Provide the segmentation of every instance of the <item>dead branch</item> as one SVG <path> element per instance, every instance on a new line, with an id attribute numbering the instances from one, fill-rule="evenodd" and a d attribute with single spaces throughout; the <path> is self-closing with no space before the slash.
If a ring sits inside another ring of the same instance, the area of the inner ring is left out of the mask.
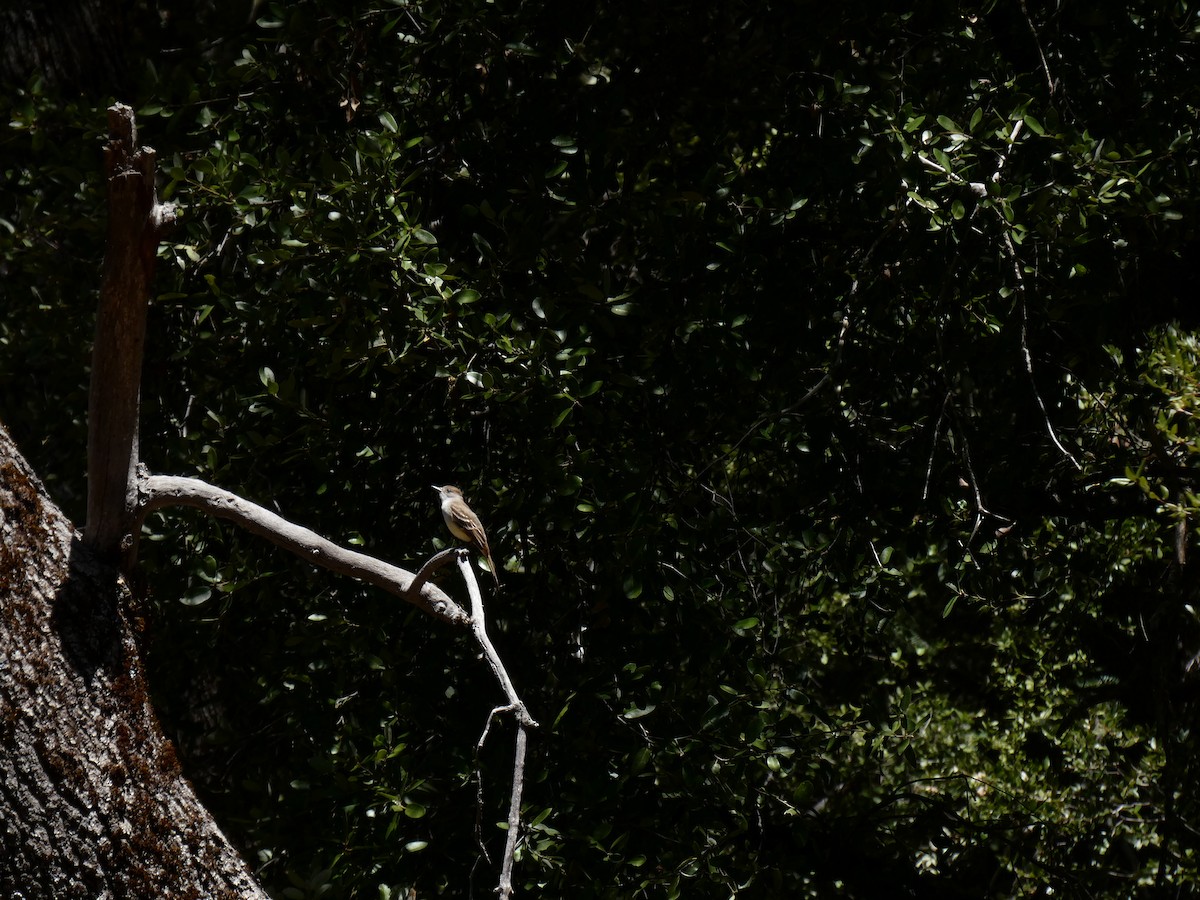
<path id="1" fill-rule="evenodd" d="M 520 835 L 520 811 L 524 782 L 524 772 L 529 729 L 539 727 L 518 695 L 499 656 L 489 638 L 486 629 L 482 595 L 470 561 L 470 553 L 461 549 L 457 551 L 459 569 L 467 586 L 472 608 L 471 620 L 472 630 L 509 702 L 508 706 L 493 710 L 477 744 L 477 753 L 481 752 L 493 720 L 499 714 L 510 711 L 516 720 L 518 728 L 516 743 L 505 849 L 501 864 L 501 874 L 496 894 L 503 899 L 513 895 L 512 876 L 516 848 Z"/>
<path id="2" fill-rule="evenodd" d="M 419 593 L 428 580 L 439 570 L 448 564 L 455 556 L 456 549 L 452 547 L 441 551 L 429 559 L 418 572 L 408 592 L 415 594 Z"/>
<path id="3" fill-rule="evenodd" d="M 120 103 L 108 108 L 111 141 L 104 148 L 109 192 L 107 248 L 94 343 L 88 414 L 88 491 L 84 542 L 101 557 L 113 560 L 122 555 L 131 567 L 135 541 L 127 527 L 134 504 L 135 469 L 138 461 L 138 410 L 147 305 L 152 285 L 157 247 L 162 235 L 175 219 L 174 206 L 157 202 L 154 179 L 156 154 L 152 148 L 138 148 L 133 109 Z"/>
<path id="4" fill-rule="evenodd" d="M 383 562 L 373 557 L 340 547 L 315 533 L 232 493 L 195 478 L 138 474 L 135 530 L 146 514 L 170 506 L 190 506 L 229 520 L 314 564 L 368 583 L 394 594 L 435 616 L 456 625 L 466 625 L 469 621 L 467 614 L 436 585 L 426 584 L 412 590 L 418 576 L 406 570 Z"/>
<path id="5" fill-rule="evenodd" d="M 506 842 L 501 874 L 497 892 L 498 896 L 505 898 L 512 896 L 512 872 L 520 829 L 520 810 L 523 788 L 525 761 L 527 748 L 528 732 L 525 724 L 518 722 L 514 759 L 514 770 L 509 812 Z"/>
<path id="6" fill-rule="evenodd" d="M 471 618 L 472 630 L 508 700 L 519 723 L 528 727 L 537 728 L 538 724 L 530 715 L 525 705 L 518 695 L 498 654 L 491 642 L 486 630 L 482 595 L 471 564 L 469 552 L 464 549 L 459 549 L 457 559 L 459 569 L 467 585 L 472 607 Z"/>

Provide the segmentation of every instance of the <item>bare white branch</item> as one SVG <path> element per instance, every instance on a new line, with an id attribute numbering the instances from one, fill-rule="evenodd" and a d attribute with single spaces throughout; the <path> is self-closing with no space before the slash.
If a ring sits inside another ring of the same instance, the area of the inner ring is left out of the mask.
<path id="1" fill-rule="evenodd" d="M 538 727 L 514 688 L 505 668 L 486 631 L 485 616 L 481 591 L 467 550 L 459 550 L 458 565 L 471 599 L 471 618 L 472 630 L 509 702 L 509 706 L 493 709 L 477 744 L 477 753 L 481 751 L 486 740 L 493 720 L 499 714 L 511 711 L 518 724 L 505 849 L 501 864 L 501 873 L 496 893 L 500 898 L 509 898 L 513 895 L 512 876 L 516 848 L 520 835 L 520 812 L 524 781 L 524 771 L 529 729 Z"/>
<path id="2" fill-rule="evenodd" d="M 534 728 L 538 727 L 538 723 L 533 720 L 523 702 L 518 695 L 498 654 L 491 642 L 486 630 L 482 596 L 470 559 L 470 554 L 464 550 L 459 550 L 458 566 L 467 585 L 472 607 L 471 618 L 471 626 L 477 641 L 483 650 L 490 666 L 508 700 L 519 723 L 525 726 Z"/>
<path id="3" fill-rule="evenodd" d="M 195 478 L 138 474 L 138 510 L 133 528 L 136 534 L 144 515 L 167 506 L 190 506 L 231 521 L 314 564 L 368 583 L 387 591 L 452 624 L 467 625 L 470 617 L 448 596 L 433 584 L 423 584 L 418 592 L 411 592 L 416 577 L 413 573 L 370 556 L 343 548 L 313 532 L 232 493 Z"/>
<path id="4" fill-rule="evenodd" d="M 511 897 L 513 892 L 512 881 L 512 872 L 515 856 L 515 852 L 520 831 L 520 808 L 523 789 L 524 771 L 528 737 L 527 728 L 523 723 L 518 723 L 514 759 L 514 772 L 508 820 L 508 829 L 500 879 L 497 894 L 502 898 Z"/>

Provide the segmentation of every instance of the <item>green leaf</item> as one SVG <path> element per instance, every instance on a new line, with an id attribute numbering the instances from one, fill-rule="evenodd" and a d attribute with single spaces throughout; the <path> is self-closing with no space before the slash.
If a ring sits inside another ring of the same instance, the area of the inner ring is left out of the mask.
<path id="1" fill-rule="evenodd" d="M 648 747 L 642 747 L 635 752 L 630 763 L 630 770 L 631 774 L 636 775 L 644 770 L 652 757 L 652 750 Z M 626 718 L 633 718 L 633 716 L 626 714 Z"/>
<path id="2" fill-rule="evenodd" d="M 963 130 L 951 119 L 944 115 L 937 115 L 937 121 L 940 126 L 947 131 L 952 132 L 960 132 Z"/>
<path id="3" fill-rule="evenodd" d="M 623 718 L 631 720 L 640 718 L 650 714 L 657 708 L 653 703 L 644 707 L 640 707 L 632 706 L 626 709 L 622 714 Z"/>

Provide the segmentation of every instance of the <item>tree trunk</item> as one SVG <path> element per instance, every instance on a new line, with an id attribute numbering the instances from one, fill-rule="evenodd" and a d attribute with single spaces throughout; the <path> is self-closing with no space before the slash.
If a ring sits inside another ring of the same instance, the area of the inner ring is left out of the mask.
<path id="1" fill-rule="evenodd" d="M 133 596 L 113 567 L 97 560 L 82 544 L 79 534 L 53 503 L 0 424 L 0 896 L 31 898 L 265 897 L 243 861 L 193 793 L 149 704 L 139 643 L 140 621 Z"/>

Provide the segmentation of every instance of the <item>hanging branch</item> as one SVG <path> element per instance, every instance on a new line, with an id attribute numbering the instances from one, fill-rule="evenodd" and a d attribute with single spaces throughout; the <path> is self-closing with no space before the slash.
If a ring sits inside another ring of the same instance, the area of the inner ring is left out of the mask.
<path id="1" fill-rule="evenodd" d="M 1082 471 L 1082 466 L 1059 439 L 1037 384 L 1032 359 L 1027 340 L 1027 290 L 1019 258 L 1006 228 L 1002 236 L 1013 270 L 1019 296 L 1021 321 L 1020 328 L 1020 343 L 1025 369 L 1049 437 L 1057 449 L 1074 467 L 1077 471 Z"/>
<path id="2" fill-rule="evenodd" d="M 520 828 L 520 808 L 523 789 L 525 761 L 528 737 L 527 726 L 519 721 L 514 754 L 514 770 L 509 812 L 506 842 L 497 894 L 504 899 L 513 895 L 512 874 Z"/>
<path id="3" fill-rule="evenodd" d="M 518 695 L 499 656 L 491 642 L 486 630 L 482 595 L 467 551 L 461 549 L 458 553 L 458 565 L 471 599 L 471 624 L 473 632 L 509 702 L 507 706 L 495 708 L 490 715 L 477 745 L 477 753 L 482 751 L 492 720 L 498 715 L 508 712 L 513 714 L 518 727 L 514 757 L 512 786 L 507 824 L 507 835 L 499 882 L 496 892 L 499 897 L 507 898 L 513 895 L 512 872 L 516 849 L 520 834 L 520 811 L 524 782 L 524 773 L 529 729 L 539 727 Z"/>
<path id="4" fill-rule="evenodd" d="M 1026 0 L 1019 0 L 1019 5 L 1033 38 L 1034 43 L 1038 53 L 1042 70 L 1046 78 L 1048 93 L 1052 98 L 1055 93 L 1055 82 L 1050 70 L 1038 31 L 1027 8 Z"/>

